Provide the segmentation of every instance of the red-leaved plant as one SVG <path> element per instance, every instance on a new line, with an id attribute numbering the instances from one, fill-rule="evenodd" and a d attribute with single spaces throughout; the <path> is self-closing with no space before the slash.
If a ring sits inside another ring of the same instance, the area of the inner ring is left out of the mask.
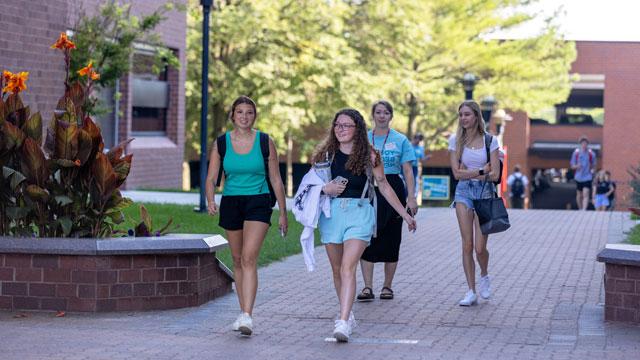
<path id="1" fill-rule="evenodd" d="M 90 102 L 95 100 L 91 97 L 92 81 L 100 78 L 90 64 L 78 72 L 81 76 L 80 81 L 69 84 L 69 68 L 71 52 L 76 46 L 63 32 L 52 48 L 63 51 L 66 66 L 65 93 L 59 100 L 47 130 L 43 150 L 42 145 L 43 124 L 40 112 L 30 115 L 30 109 L 22 103 L 19 93 L 26 90 L 27 72 L 15 74 L 4 71 L 0 80 L 0 164 L 2 171 L 0 178 L 0 235 L 17 236 L 61 237 L 103 237 L 112 235 L 115 226 L 124 220 L 123 209 L 132 203 L 130 199 L 122 197 L 119 188 L 125 181 L 130 171 L 132 155 L 124 155 L 125 147 L 131 140 L 124 141 L 105 154 L 103 140 L 99 128 L 83 109 Z"/>

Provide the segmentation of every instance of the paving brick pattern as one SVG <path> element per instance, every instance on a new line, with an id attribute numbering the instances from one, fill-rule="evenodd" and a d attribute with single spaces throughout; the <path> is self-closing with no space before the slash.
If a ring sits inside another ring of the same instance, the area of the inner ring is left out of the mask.
<path id="1" fill-rule="evenodd" d="M 494 291 L 493 298 L 468 309 L 456 305 L 466 289 L 460 258 L 460 243 L 454 211 L 447 209 L 422 209 L 419 215 L 419 231 L 415 234 L 407 234 L 401 250 L 401 259 L 394 287 L 396 299 L 355 305 L 355 314 L 360 323 L 349 344 L 338 344 L 328 341 L 338 307 L 324 250 L 317 248 L 318 270 L 307 274 L 301 256 L 294 256 L 260 270 L 260 285 L 255 312 L 255 333 L 250 339 L 228 330 L 238 311 L 235 295 L 231 294 L 199 307 L 171 311 L 100 314 L 71 314 L 59 319 L 48 313 L 29 313 L 27 317 L 14 318 L 15 313 L 0 312 L 0 349 L 5 359 L 189 359 L 193 358 L 232 359 L 586 359 L 634 359 L 640 354 L 640 327 L 630 324 L 604 322 L 603 265 L 595 260 L 599 250 L 616 231 L 621 231 L 626 214 L 558 211 L 511 211 L 512 229 L 489 240 L 490 266 Z M 379 294 L 382 273 L 380 265 L 375 274 L 375 293 Z"/>

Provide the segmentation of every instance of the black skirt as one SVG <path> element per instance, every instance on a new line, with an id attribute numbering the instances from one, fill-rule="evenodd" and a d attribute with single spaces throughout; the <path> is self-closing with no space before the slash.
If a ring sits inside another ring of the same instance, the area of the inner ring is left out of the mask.
<path id="1" fill-rule="evenodd" d="M 377 236 L 372 238 L 370 245 L 366 248 L 360 259 L 370 262 L 398 262 L 402 231 L 403 219 L 391 206 L 376 187 L 376 193 L 378 205 L 377 212 Z M 406 192 L 404 183 L 398 174 L 390 174 L 385 177 L 404 207 L 406 204 Z"/>

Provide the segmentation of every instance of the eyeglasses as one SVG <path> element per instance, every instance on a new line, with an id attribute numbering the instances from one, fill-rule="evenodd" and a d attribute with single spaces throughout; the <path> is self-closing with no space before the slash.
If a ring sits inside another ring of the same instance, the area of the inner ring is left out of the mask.
<path id="1" fill-rule="evenodd" d="M 336 128 L 339 130 L 348 130 L 352 129 L 356 127 L 356 125 L 348 124 L 335 123 L 334 126 L 334 128 Z"/>

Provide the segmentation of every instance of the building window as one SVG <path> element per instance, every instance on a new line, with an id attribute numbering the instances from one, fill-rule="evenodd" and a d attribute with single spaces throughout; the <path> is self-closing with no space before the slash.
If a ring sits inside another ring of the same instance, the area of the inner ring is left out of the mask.
<path id="1" fill-rule="evenodd" d="M 137 136 L 152 135 L 166 135 L 168 106 L 169 102 L 169 86 L 167 80 L 167 70 L 166 66 L 158 73 L 153 71 L 154 58 L 153 54 L 139 52 L 134 54 L 132 72 L 133 72 L 132 91 L 132 134 Z"/>

